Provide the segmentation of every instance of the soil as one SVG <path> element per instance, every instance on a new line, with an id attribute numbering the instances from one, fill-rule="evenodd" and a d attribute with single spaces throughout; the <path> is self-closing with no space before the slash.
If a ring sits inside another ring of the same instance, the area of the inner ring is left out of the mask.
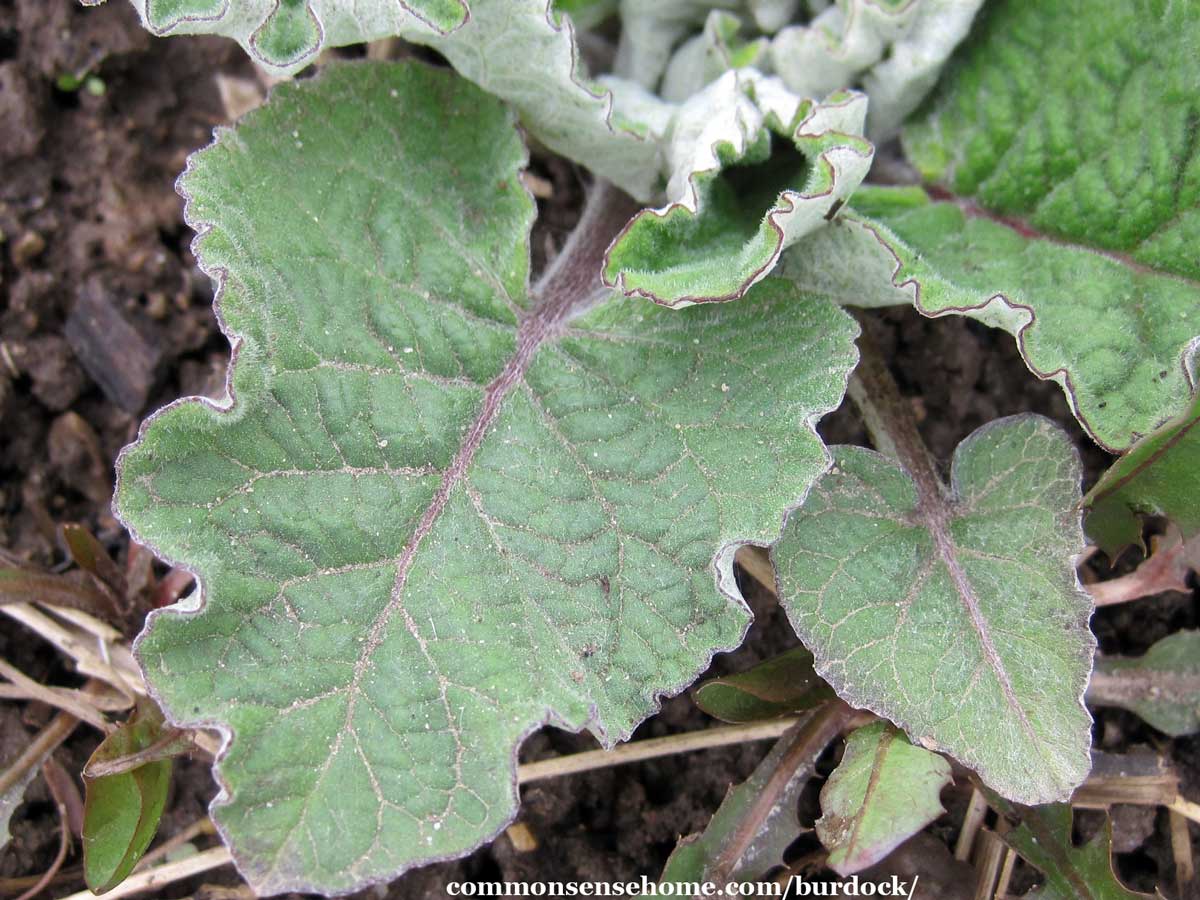
<path id="1" fill-rule="evenodd" d="M 211 314 L 212 286 L 196 267 L 173 182 L 190 151 L 206 144 L 239 96 L 256 92 L 256 76 L 236 44 L 213 38 L 154 39 L 140 28 L 128 2 L 85 9 L 64 0 L 0 0 L 0 444 L 0 544 L 4 555 L 49 568 L 63 568 L 58 525 L 81 521 L 121 560 L 128 552 L 128 539 L 109 511 L 113 460 L 148 411 L 183 394 L 214 394 L 222 383 L 229 350 Z M 746 778 L 767 748 L 763 743 L 666 758 L 533 785 L 523 790 L 521 849 L 507 835 L 460 861 L 425 867 L 363 897 L 442 897 L 447 880 L 629 880 L 657 876 L 679 835 L 701 830 L 731 784 Z M 1031 410 L 1053 417 L 1077 439 L 1090 481 L 1107 465 L 1108 457 L 1081 434 L 1057 387 L 1031 377 L 1009 337 L 961 319 L 924 320 L 908 309 L 876 316 L 880 341 L 935 453 L 944 460 L 972 429 L 998 416 Z M 1168 595 L 1098 612 L 1094 627 L 1104 652 L 1138 654 L 1169 632 L 1200 625 L 1196 592 Z M 1116 815 L 1117 870 L 1131 887 L 1176 896 L 1166 814 L 1125 808 Z M 58 819 L 39 778 L 13 822 L 13 839 L 0 854 L 0 879 L 42 872 L 58 848 Z M 1097 747 L 1117 753 L 1148 745 L 1174 762 L 1191 797 L 1200 796 L 1200 740 L 1165 738 L 1126 713 L 1099 710 L 1095 730 Z M 554 187 L 533 237 L 535 267 L 555 252 L 573 223 L 582 193 L 581 174 L 562 160 L 535 158 L 532 170 Z M 920 865 L 927 884 L 944 879 L 939 896 L 955 896 L 971 879 L 959 877 L 944 848 L 955 833 L 968 793 L 960 786 L 943 797 L 951 813 L 895 856 L 895 866 Z M 773 598 L 746 579 L 746 592 L 758 619 L 744 647 L 715 661 L 710 675 L 737 671 L 797 643 Z M 0 656 L 44 683 L 75 686 L 80 682 L 54 650 L 7 624 L 0 634 Z M 202 815 L 215 789 L 204 763 L 180 762 L 160 835 L 165 839 Z M 686 695 L 668 700 L 634 737 L 652 737 L 712 725 Z M 19 746 L 49 719 L 46 709 L 0 705 L 0 753 Z M 525 742 L 523 761 L 592 748 L 592 738 L 546 729 Z M 866 443 L 855 413 L 844 407 L 821 423 L 828 441 Z M 94 735 L 80 728 L 57 754 L 66 771 L 77 774 L 96 743 Z M 203 886 L 238 883 L 227 868 L 165 889 L 161 896 L 203 895 Z M 72 853 L 61 876 L 46 896 L 62 896 L 81 887 L 78 852 Z M 810 825 L 817 814 L 815 782 L 801 800 L 801 819 Z M 1078 830 L 1085 836 L 1100 827 L 1094 817 L 1078 816 Z M 796 856 L 817 848 L 810 834 L 794 846 Z M 1097 561 L 1096 577 L 1111 576 Z"/>

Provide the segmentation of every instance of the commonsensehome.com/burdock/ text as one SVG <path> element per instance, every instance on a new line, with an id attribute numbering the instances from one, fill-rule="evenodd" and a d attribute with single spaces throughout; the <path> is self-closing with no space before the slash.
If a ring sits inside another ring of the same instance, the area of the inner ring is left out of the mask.
<path id="1" fill-rule="evenodd" d="M 908 881 L 893 875 L 887 882 L 860 881 L 857 875 L 840 882 L 815 881 L 796 875 L 783 881 L 754 883 L 746 882 L 717 883 L 713 882 L 656 882 L 644 876 L 638 881 L 597 882 L 593 881 L 571 882 L 549 881 L 517 882 L 450 882 L 446 887 L 451 897 L 672 897 L 676 898 L 721 897 L 896 897 L 910 899 L 915 897 L 919 875 Z"/>

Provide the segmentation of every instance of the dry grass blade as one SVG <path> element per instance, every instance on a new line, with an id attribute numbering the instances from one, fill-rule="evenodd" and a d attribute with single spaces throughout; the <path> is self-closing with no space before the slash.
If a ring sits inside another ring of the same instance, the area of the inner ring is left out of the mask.
<path id="1" fill-rule="evenodd" d="M 147 869 L 132 875 L 119 885 L 104 894 L 105 900 L 116 900 L 139 893 L 159 889 L 173 883 L 232 863 L 232 856 L 225 846 L 218 846 L 189 857 Z M 69 895 L 61 900 L 95 900 L 95 895 L 89 889 Z"/>
<path id="2" fill-rule="evenodd" d="M 63 690 L 45 686 L 33 680 L 4 660 L 0 658 L 0 675 L 9 681 L 14 690 L 0 691 L 0 696 L 6 696 L 10 699 L 20 699 L 38 701 L 71 714 L 78 719 L 91 725 L 103 733 L 108 733 L 113 727 L 105 718 L 97 707 L 87 702 L 88 695 L 83 692 Z"/>

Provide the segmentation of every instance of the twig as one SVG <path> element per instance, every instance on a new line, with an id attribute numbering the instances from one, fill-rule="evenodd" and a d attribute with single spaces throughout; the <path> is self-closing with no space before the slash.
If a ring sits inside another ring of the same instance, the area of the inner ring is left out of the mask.
<path id="1" fill-rule="evenodd" d="M 132 875 L 119 885 L 103 895 L 106 900 L 115 900 L 144 891 L 161 888 L 167 885 L 220 867 L 232 862 L 232 856 L 226 847 L 218 846 L 189 857 L 161 865 Z M 95 900 L 95 895 L 89 889 L 70 895 L 62 900 Z"/>
<path id="2" fill-rule="evenodd" d="M 70 830 L 67 798 L 63 795 L 61 782 L 54 778 L 45 778 L 46 783 L 54 800 L 59 820 L 60 834 L 59 848 L 51 865 L 31 887 L 19 896 L 16 900 L 30 900 L 37 895 L 52 881 L 63 865 L 70 845 Z"/>
<path id="3" fill-rule="evenodd" d="M 1187 542 L 1178 542 L 1154 552 L 1131 573 L 1114 579 L 1086 584 L 1085 588 L 1092 596 L 1097 607 L 1123 603 L 1168 591 L 1186 592 L 1190 589 L 1187 583 L 1187 577 L 1192 568 L 1191 556 L 1200 544 L 1197 538 Z"/>
<path id="4" fill-rule="evenodd" d="M 975 838 L 982 825 L 988 809 L 986 798 L 977 788 L 973 788 L 967 811 L 954 848 L 954 855 L 957 860 L 965 862 L 969 861 Z"/>
<path id="5" fill-rule="evenodd" d="M 195 821 L 181 831 L 171 837 L 149 852 L 134 866 L 133 873 L 145 870 L 159 859 L 185 844 L 203 835 L 212 835 L 216 833 L 216 829 L 209 817 L 205 816 Z"/>
<path id="6" fill-rule="evenodd" d="M 1195 823 L 1200 824 L 1200 804 L 1188 800 L 1180 796 L 1176 796 L 1167 806 L 1168 809 Z"/>
<path id="7" fill-rule="evenodd" d="M 10 698 L 33 700 L 41 702 L 53 707 L 70 713 L 80 720 L 86 722 L 106 734 L 112 730 L 112 725 L 100 714 L 98 710 L 78 698 L 87 694 L 78 694 L 41 685 L 4 660 L 0 658 L 0 675 L 9 680 L 16 691 L 4 691 Z"/>
<path id="8" fill-rule="evenodd" d="M 706 729 L 624 744 L 613 750 L 588 751 L 521 765 L 516 772 L 520 784 L 681 753 L 779 737 L 799 720 L 798 716 L 772 721 Z"/>
<path id="9" fill-rule="evenodd" d="M 80 721 L 75 716 L 66 712 L 59 712 L 51 721 L 26 747 L 12 764 L 0 774 L 0 796 L 19 783 L 26 773 L 41 766 L 46 757 L 68 737 Z"/>
<path id="10" fill-rule="evenodd" d="M 1173 809 L 1168 810 L 1172 851 L 1176 869 L 1177 889 L 1181 897 L 1185 892 L 1185 885 L 1193 880 L 1195 874 L 1195 870 L 1187 821 L 1180 813 Z"/>
<path id="11" fill-rule="evenodd" d="M 802 768 L 813 769 L 817 758 L 854 715 L 854 711 L 841 700 L 832 700 L 816 710 L 785 739 L 788 743 L 784 755 L 750 808 L 741 819 L 713 863 L 709 880 L 719 884 L 726 882 L 762 827 L 764 822 L 788 785 Z"/>

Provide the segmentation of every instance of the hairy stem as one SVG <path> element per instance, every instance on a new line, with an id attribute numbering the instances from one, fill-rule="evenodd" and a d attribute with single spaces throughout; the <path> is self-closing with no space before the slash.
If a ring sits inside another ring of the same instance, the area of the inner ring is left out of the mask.
<path id="1" fill-rule="evenodd" d="M 824 749 L 854 717 L 855 711 L 841 700 L 831 700 L 819 708 L 781 739 L 786 742 L 786 749 L 777 767 L 745 816 L 741 820 L 713 863 L 709 880 L 719 884 L 726 882 L 749 847 L 762 828 L 763 824 L 790 783 L 801 774 L 811 775 L 817 759 Z"/>

